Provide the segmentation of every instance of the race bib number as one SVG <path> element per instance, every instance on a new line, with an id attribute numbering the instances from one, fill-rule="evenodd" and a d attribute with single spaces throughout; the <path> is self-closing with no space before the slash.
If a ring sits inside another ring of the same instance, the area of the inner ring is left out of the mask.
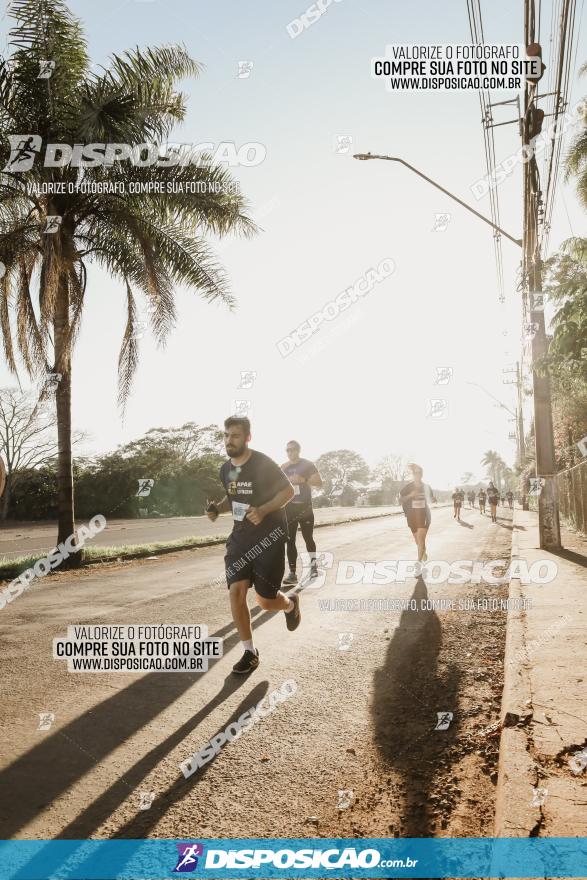
<path id="1" fill-rule="evenodd" d="M 232 504 L 232 512 L 234 521 L 241 522 L 244 520 L 246 513 L 249 508 L 249 505 L 241 502 L 233 501 Z"/>
<path id="2" fill-rule="evenodd" d="M 300 487 L 299 485 L 295 485 L 293 486 L 294 490 L 294 496 L 299 496 L 300 494 Z"/>
<path id="3" fill-rule="evenodd" d="M 425 499 L 414 499 L 412 502 L 412 508 L 415 509 L 421 509 L 425 508 L 425 503 L 426 505 Z"/>

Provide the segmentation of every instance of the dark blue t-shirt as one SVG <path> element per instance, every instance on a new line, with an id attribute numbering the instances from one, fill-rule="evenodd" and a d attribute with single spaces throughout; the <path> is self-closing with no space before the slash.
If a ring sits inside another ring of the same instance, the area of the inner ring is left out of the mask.
<path id="1" fill-rule="evenodd" d="M 278 527 L 282 528 L 285 539 L 286 531 L 286 523 L 284 508 L 267 514 L 259 525 L 255 525 L 246 518 L 246 512 L 249 507 L 258 507 L 272 499 L 281 490 L 290 486 L 288 479 L 276 463 L 266 455 L 253 449 L 250 457 L 242 466 L 235 466 L 230 459 L 223 464 L 220 470 L 220 478 L 226 490 L 227 497 L 230 503 L 233 520 L 233 529 L 229 539 L 230 544 L 237 544 L 241 547 L 251 547 Z"/>
<path id="2" fill-rule="evenodd" d="M 316 466 L 311 461 L 301 458 L 295 463 L 288 462 L 282 469 L 286 476 L 289 477 L 296 475 L 302 476 L 306 480 L 314 474 L 318 473 Z M 312 494 L 311 487 L 307 482 L 298 485 L 294 485 L 294 490 L 295 494 L 287 506 L 312 507 Z"/>

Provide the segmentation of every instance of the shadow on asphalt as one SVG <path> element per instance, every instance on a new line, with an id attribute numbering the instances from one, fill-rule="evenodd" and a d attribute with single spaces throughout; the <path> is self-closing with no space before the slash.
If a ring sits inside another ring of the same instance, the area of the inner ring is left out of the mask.
<path id="1" fill-rule="evenodd" d="M 549 553 L 567 561 L 578 565 L 587 569 L 587 556 L 565 548 L 562 548 L 558 550 L 549 550 Z"/>
<path id="2" fill-rule="evenodd" d="M 466 528 L 470 529 L 474 529 L 474 525 L 469 523 L 469 522 L 462 520 L 457 520 L 458 524 Z"/>
<path id="3" fill-rule="evenodd" d="M 401 837 L 434 836 L 433 817 L 430 807 L 430 795 L 435 794 L 434 781 L 437 771 L 450 765 L 450 750 L 458 732 L 458 688 L 461 672 L 449 662 L 445 671 L 439 672 L 438 661 L 442 646 L 441 624 L 435 611 L 404 610 L 390 643 L 384 665 L 375 672 L 372 712 L 374 720 L 375 742 L 388 769 L 395 776 L 394 783 L 400 788 L 396 793 L 402 816 Z M 437 712 L 453 712 L 453 720 L 447 731 L 436 731 Z M 423 578 L 418 578 L 411 598 L 416 600 L 419 608 L 421 600 L 429 598 Z"/>
<path id="4" fill-rule="evenodd" d="M 178 777 L 154 802 L 149 811 L 141 811 L 118 830 L 115 838 L 146 838 L 148 833 L 167 812 L 172 805 L 182 800 L 205 775 L 212 764 L 213 760 L 195 771 L 187 780 L 178 768 Z M 264 681 L 257 684 L 241 702 L 234 711 L 218 729 L 216 733 L 224 731 L 229 724 L 236 722 L 243 713 L 257 705 L 266 695 L 269 689 L 269 681 Z M 195 748 L 186 749 L 186 752 L 193 753 L 210 741 L 212 737 L 205 741 L 195 743 Z"/>
<path id="5" fill-rule="evenodd" d="M 64 830 L 56 839 L 79 839 L 83 841 L 126 799 L 133 796 L 138 804 L 138 787 L 149 771 L 165 757 L 178 743 L 181 739 L 193 731 L 212 709 L 219 705 L 245 682 L 241 679 L 235 681 L 229 676 L 219 694 L 177 731 L 143 758 Z M 109 839 L 129 838 L 134 839 L 146 838 L 150 829 L 161 819 L 172 805 L 183 798 L 198 781 L 202 779 L 213 762 L 211 761 L 186 779 L 178 767 L 178 777 L 165 792 L 158 792 L 149 810 L 140 811 Z M 254 687 L 215 733 L 220 733 L 248 709 L 253 708 L 268 692 L 270 682 L 264 681 Z M 15 873 L 11 880 L 32 876 L 34 867 L 39 868 L 39 875 L 47 876 L 47 853 L 41 850 L 25 865 L 25 874 Z M 76 876 L 83 876 L 84 864 L 88 869 L 91 874 L 100 860 L 99 849 L 84 861 L 75 862 Z M 185 759 L 207 743 L 203 739 L 186 744 Z M 85 842 L 80 842 L 81 853 Z"/>
<path id="6" fill-rule="evenodd" d="M 150 673 L 142 676 L 43 740 L 0 772 L 0 789 L 4 794 L 4 807 L 0 821 L 0 839 L 9 839 L 85 775 L 128 739 L 141 730 L 191 688 L 195 694 L 201 679 L 197 675 L 173 672 L 169 673 Z M 224 656 L 240 642 L 232 622 L 210 634 L 210 637 L 224 637 Z M 122 790 L 116 785 L 109 788 L 109 812 L 129 796 L 127 786 Z M 269 621 L 276 612 L 264 612 L 258 607 L 251 610 L 254 630 Z M 101 796 L 97 802 L 96 818 L 105 809 Z M 83 834 L 89 833 L 92 822 L 87 818 Z M 202 711 L 209 712 L 218 704 L 213 701 Z M 223 689 L 218 696 L 224 693 L 224 700 L 231 692 Z M 157 761 L 165 756 L 159 751 Z M 192 718 L 187 724 L 195 728 Z"/>
<path id="7" fill-rule="evenodd" d="M 131 797 L 138 797 L 137 792 L 143 781 L 156 766 L 187 737 L 184 760 L 197 750 L 205 745 L 203 738 L 197 740 L 191 735 L 213 710 L 217 708 L 247 681 L 247 677 L 228 675 L 221 689 L 215 697 L 166 739 L 141 758 L 107 789 L 58 835 L 56 839 L 69 839 L 88 838 L 123 802 Z M 168 803 L 162 804 L 159 792 L 149 811 L 149 817 L 154 811 L 158 818 L 166 811 Z M 203 771 L 199 771 L 188 779 L 192 782 L 203 775 Z M 264 697 L 267 687 L 262 694 L 255 699 L 255 703 Z M 239 709 L 236 718 L 245 710 Z M 221 728 L 223 731 L 229 722 L 227 721 Z M 243 702 L 253 697 L 249 694 Z M 141 811 L 138 816 L 142 817 L 145 813 Z"/>

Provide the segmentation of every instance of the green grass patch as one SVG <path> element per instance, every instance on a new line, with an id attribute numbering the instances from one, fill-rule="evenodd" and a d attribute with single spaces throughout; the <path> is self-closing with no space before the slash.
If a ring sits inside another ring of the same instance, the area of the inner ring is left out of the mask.
<path id="1" fill-rule="evenodd" d="M 153 555 L 161 555 L 175 551 L 215 545 L 224 543 L 228 537 L 225 533 L 220 535 L 196 536 L 182 538 L 171 541 L 103 547 L 87 545 L 83 550 L 82 566 L 128 559 L 142 558 Z M 34 566 L 37 561 L 45 558 L 47 554 L 31 554 L 9 559 L 5 557 L 0 558 L 0 580 L 10 580 L 15 578 L 24 571 Z M 53 570 L 57 573 L 63 567 L 59 566 Z"/>

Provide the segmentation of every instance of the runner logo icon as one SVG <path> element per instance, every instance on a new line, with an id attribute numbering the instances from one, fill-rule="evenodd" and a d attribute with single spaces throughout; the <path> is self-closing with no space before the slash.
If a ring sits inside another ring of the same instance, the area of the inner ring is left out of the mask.
<path id="1" fill-rule="evenodd" d="M 198 843 L 183 843 L 177 844 L 178 854 L 177 863 L 172 873 L 185 873 L 192 872 L 196 869 L 198 862 L 198 857 L 203 855 L 204 849 L 203 845 Z"/>

